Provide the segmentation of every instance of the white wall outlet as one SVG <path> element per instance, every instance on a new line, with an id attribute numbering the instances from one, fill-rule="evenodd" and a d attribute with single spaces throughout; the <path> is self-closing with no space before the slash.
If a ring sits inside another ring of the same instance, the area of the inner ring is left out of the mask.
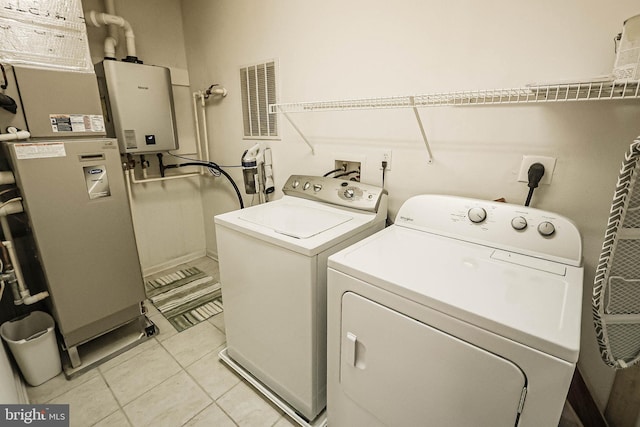
<path id="1" fill-rule="evenodd" d="M 544 174 L 541 180 L 540 179 L 540 184 L 550 184 L 552 179 L 556 163 L 556 158 L 551 157 L 528 155 L 524 155 L 522 159 L 521 165 L 518 177 L 518 182 L 524 182 L 528 183 L 528 171 L 531 165 L 537 163 L 541 163 L 545 169 Z"/>
<path id="2" fill-rule="evenodd" d="M 379 170 L 382 170 L 382 161 L 386 161 L 387 163 L 385 170 L 386 171 L 392 170 L 391 169 L 392 151 L 390 150 L 384 150 L 386 151 L 382 151 L 381 156 L 380 154 Z"/>

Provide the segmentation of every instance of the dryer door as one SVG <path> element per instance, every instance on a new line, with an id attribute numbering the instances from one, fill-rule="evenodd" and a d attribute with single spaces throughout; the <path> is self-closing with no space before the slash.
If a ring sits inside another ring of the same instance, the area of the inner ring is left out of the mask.
<path id="1" fill-rule="evenodd" d="M 345 394 L 362 408 L 388 426 L 471 426 L 512 427 L 516 424 L 526 383 L 526 377 L 519 367 L 510 361 L 351 292 L 346 292 L 342 299 L 340 382 Z"/>

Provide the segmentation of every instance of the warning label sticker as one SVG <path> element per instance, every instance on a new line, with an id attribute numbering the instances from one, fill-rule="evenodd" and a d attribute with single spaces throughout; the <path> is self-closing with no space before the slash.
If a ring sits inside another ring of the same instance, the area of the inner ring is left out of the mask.
<path id="1" fill-rule="evenodd" d="M 29 159 L 40 158 L 61 157 L 65 157 L 66 153 L 64 143 L 60 142 L 56 142 L 54 143 L 22 143 L 14 144 L 17 159 Z"/>
<path id="2" fill-rule="evenodd" d="M 54 132 L 80 132 L 84 133 L 89 132 L 104 132 L 105 130 L 104 119 L 102 115 L 62 114 L 53 114 L 49 116 L 53 133 Z"/>

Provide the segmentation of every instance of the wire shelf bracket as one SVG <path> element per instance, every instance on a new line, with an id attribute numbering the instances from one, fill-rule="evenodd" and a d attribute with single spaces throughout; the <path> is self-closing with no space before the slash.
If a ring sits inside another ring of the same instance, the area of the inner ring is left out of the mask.
<path id="1" fill-rule="evenodd" d="M 282 111 L 282 114 L 291 125 L 296 131 L 303 140 L 309 147 L 310 148 L 313 155 L 315 155 L 315 151 L 314 147 L 290 117 L 286 112 Z"/>
<path id="2" fill-rule="evenodd" d="M 432 163 L 433 157 L 422 121 L 418 109 L 424 107 L 461 106 L 471 106 L 560 102 L 636 99 L 640 98 L 640 80 L 601 80 L 567 83 L 541 84 L 533 84 L 520 88 L 480 90 L 436 93 L 417 95 L 384 97 L 330 101 L 269 104 L 269 110 L 271 114 L 282 113 L 314 153 L 314 147 L 290 118 L 288 113 L 377 109 L 412 108 L 428 153 L 429 163 Z"/>
<path id="3" fill-rule="evenodd" d="M 415 104 L 415 99 L 412 95 L 409 100 L 413 106 L 412 108 L 414 112 L 417 122 L 419 128 L 426 148 L 428 157 L 428 163 L 432 164 L 433 160 L 433 156 L 427 137 L 418 109 Z"/>

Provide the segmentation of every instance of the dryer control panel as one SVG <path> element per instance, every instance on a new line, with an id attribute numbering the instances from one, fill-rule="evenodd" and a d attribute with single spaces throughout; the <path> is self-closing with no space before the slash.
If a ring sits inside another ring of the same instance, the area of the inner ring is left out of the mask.
<path id="1" fill-rule="evenodd" d="M 382 196 L 387 194 L 387 191 L 380 187 L 353 181 L 339 179 L 335 178 L 303 175 L 292 175 L 285 184 L 282 190 L 284 194 L 288 195 L 355 209 L 371 212 L 377 212 L 379 207 Z"/>
<path id="2" fill-rule="evenodd" d="M 408 199 L 402 206 L 397 214 L 395 224 L 399 226 L 411 228 L 484 245 L 504 250 L 580 266 L 582 261 L 582 241 L 579 231 L 573 222 L 558 214 L 529 207 L 498 202 L 440 195 L 419 195 Z"/>

